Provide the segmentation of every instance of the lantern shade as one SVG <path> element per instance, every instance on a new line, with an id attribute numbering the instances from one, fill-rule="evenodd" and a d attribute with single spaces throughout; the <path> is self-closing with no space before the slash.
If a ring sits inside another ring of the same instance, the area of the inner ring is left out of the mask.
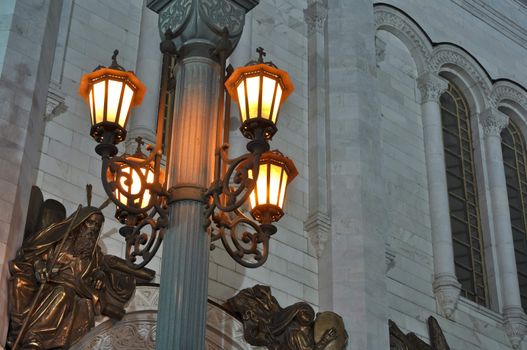
<path id="1" fill-rule="evenodd" d="M 227 90 L 233 100 L 238 102 L 240 118 L 242 125 L 240 129 L 243 135 L 250 139 L 254 139 L 256 130 L 260 127 L 263 131 L 265 139 L 270 140 L 277 130 L 276 125 L 281 105 L 293 91 L 294 87 L 287 73 L 271 65 L 262 63 L 248 65 L 248 66 L 237 68 L 227 80 L 225 84 Z"/>
<path id="2" fill-rule="evenodd" d="M 90 135 L 99 143 L 103 141 L 103 136 L 105 132 L 111 132 L 113 136 L 112 144 L 117 144 L 125 139 L 126 135 L 126 127 L 131 108 L 141 103 L 146 91 L 146 88 L 133 72 L 128 72 L 123 70 L 108 68 L 102 68 L 84 75 L 81 80 L 80 89 L 80 95 L 85 98 L 89 106 L 92 126 Z"/>
<path id="3" fill-rule="evenodd" d="M 261 223 L 266 224 L 279 220 L 283 215 L 283 209 L 287 187 L 290 182 L 299 174 L 292 160 L 286 157 L 278 151 L 274 150 L 263 153 L 260 159 L 258 176 L 255 187 L 249 197 L 252 216 Z M 252 178 L 252 171 L 249 171 L 249 177 Z"/>

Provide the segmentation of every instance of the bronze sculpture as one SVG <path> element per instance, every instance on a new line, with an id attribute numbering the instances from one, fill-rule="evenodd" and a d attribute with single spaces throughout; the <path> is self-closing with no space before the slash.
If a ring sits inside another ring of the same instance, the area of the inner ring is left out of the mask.
<path id="1" fill-rule="evenodd" d="M 251 288 L 244 289 L 225 303 L 224 307 L 233 314 L 241 319 L 244 329 L 244 339 L 252 345 L 265 346 L 271 350 L 343 350 L 347 344 L 348 336 L 341 317 L 332 312 L 324 312 L 316 315 L 312 307 L 307 302 L 299 302 L 283 309 L 273 296 L 269 286 L 257 285 Z"/>
<path id="2" fill-rule="evenodd" d="M 104 218 L 99 208 L 93 207 L 89 205 L 85 207 L 80 207 L 76 213 L 68 218 L 55 222 L 33 234 L 26 232 L 25 239 L 15 258 L 10 263 L 9 298 L 10 328 L 8 336 L 8 346 L 20 349 L 44 349 L 67 348 L 76 342 L 94 326 L 95 315 L 105 315 L 119 320 L 124 314 L 124 305 L 132 297 L 135 287 L 136 281 L 150 281 L 154 276 L 154 271 L 145 269 L 139 270 L 131 270 L 123 260 L 114 256 L 104 255 L 97 243 Z M 61 215 L 48 215 L 42 219 L 49 220 L 50 216 L 56 219 Z M 36 219 L 27 221 L 35 224 Z"/>

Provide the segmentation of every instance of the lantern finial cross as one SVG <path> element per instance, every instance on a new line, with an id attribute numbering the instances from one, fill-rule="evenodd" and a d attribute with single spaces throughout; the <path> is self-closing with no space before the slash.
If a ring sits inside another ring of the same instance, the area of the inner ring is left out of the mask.
<path id="1" fill-rule="evenodd" d="M 256 51 L 259 55 L 258 61 L 259 63 L 263 63 L 263 57 L 267 56 L 266 55 L 265 51 L 262 47 L 258 47 L 256 50 Z"/>
<path id="2" fill-rule="evenodd" d="M 119 54 L 119 50 L 115 49 L 112 56 L 112 62 L 110 66 L 107 68 L 115 69 L 119 70 L 124 71 L 125 69 L 117 63 L 117 55 Z"/>

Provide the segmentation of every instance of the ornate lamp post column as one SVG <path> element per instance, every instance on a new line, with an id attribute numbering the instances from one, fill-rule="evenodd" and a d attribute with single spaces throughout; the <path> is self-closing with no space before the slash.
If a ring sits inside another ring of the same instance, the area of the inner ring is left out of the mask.
<path id="1" fill-rule="evenodd" d="M 437 75 L 430 73 L 426 73 L 418 78 L 418 86 L 421 92 L 421 105 L 423 117 L 423 124 L 428 182 L 432 236 L 434 255 L 434 292 L 441 310 L 447 318 L 450 318 L 455 310 L 459 296 L 461 287 L 456 277 L 455 272 L 449 209 L 444 150 L 443 143 L 441 116 L 439 97 L 448 87 L 448 83 Z"/>
<path id="2" fill-rule="evenodd" d="M 148 7 L 159 14 L 159 25 L 161 33 L 171 30 L 174 35 L 173 40 L 179 50 L 179 57 L 175 72 L 176 84 L 170 151 L 168 182 L 169 187 L 175 186 L 176 196 L 184 198 L 171 205 L 169 227 L 163 247 L 160 296 L 156 345 L 156 349 L 204 349 L 210 237 L 204 231 L 204 212 L 203 194 L 214 178 L 215 150 L 217 146 L 218 110 L 220 100 L 223 96 L 223 61 L 232 51 L 242 33 L 245 14 L 256 5 L 259 1 L 209 0 L 156 0 L 148 2 Z"/>
<path id="3" fill-rule="evenodd" d="M 508 125 L 509 117 L 494 108 L 488 108 L 478 116 L 485 135 L 484 139 L 492 209 L 497 252 L 503 304 L 503 312 L 507 334 L 514 348 L 518 348 L 522 340 L 526 324 L 525 315 L 522 308 L 517 275 L 513 237 L 511 225 L 507 187 L 504 169 L 500 133 Z"/>

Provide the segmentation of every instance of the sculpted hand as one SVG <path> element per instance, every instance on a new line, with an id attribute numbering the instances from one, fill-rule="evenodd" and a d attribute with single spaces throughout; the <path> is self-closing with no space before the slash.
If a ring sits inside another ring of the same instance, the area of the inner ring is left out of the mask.
<path id="1" fill-rule="evenodd" d="M 46 266 L 46 263 L 40 260 L 39 260 L 35 262 L 34 266 L 35 276 L 37 280 L 40 284 L 42 284 L 46 283 L 49 278 L 49 272 Z"/>

